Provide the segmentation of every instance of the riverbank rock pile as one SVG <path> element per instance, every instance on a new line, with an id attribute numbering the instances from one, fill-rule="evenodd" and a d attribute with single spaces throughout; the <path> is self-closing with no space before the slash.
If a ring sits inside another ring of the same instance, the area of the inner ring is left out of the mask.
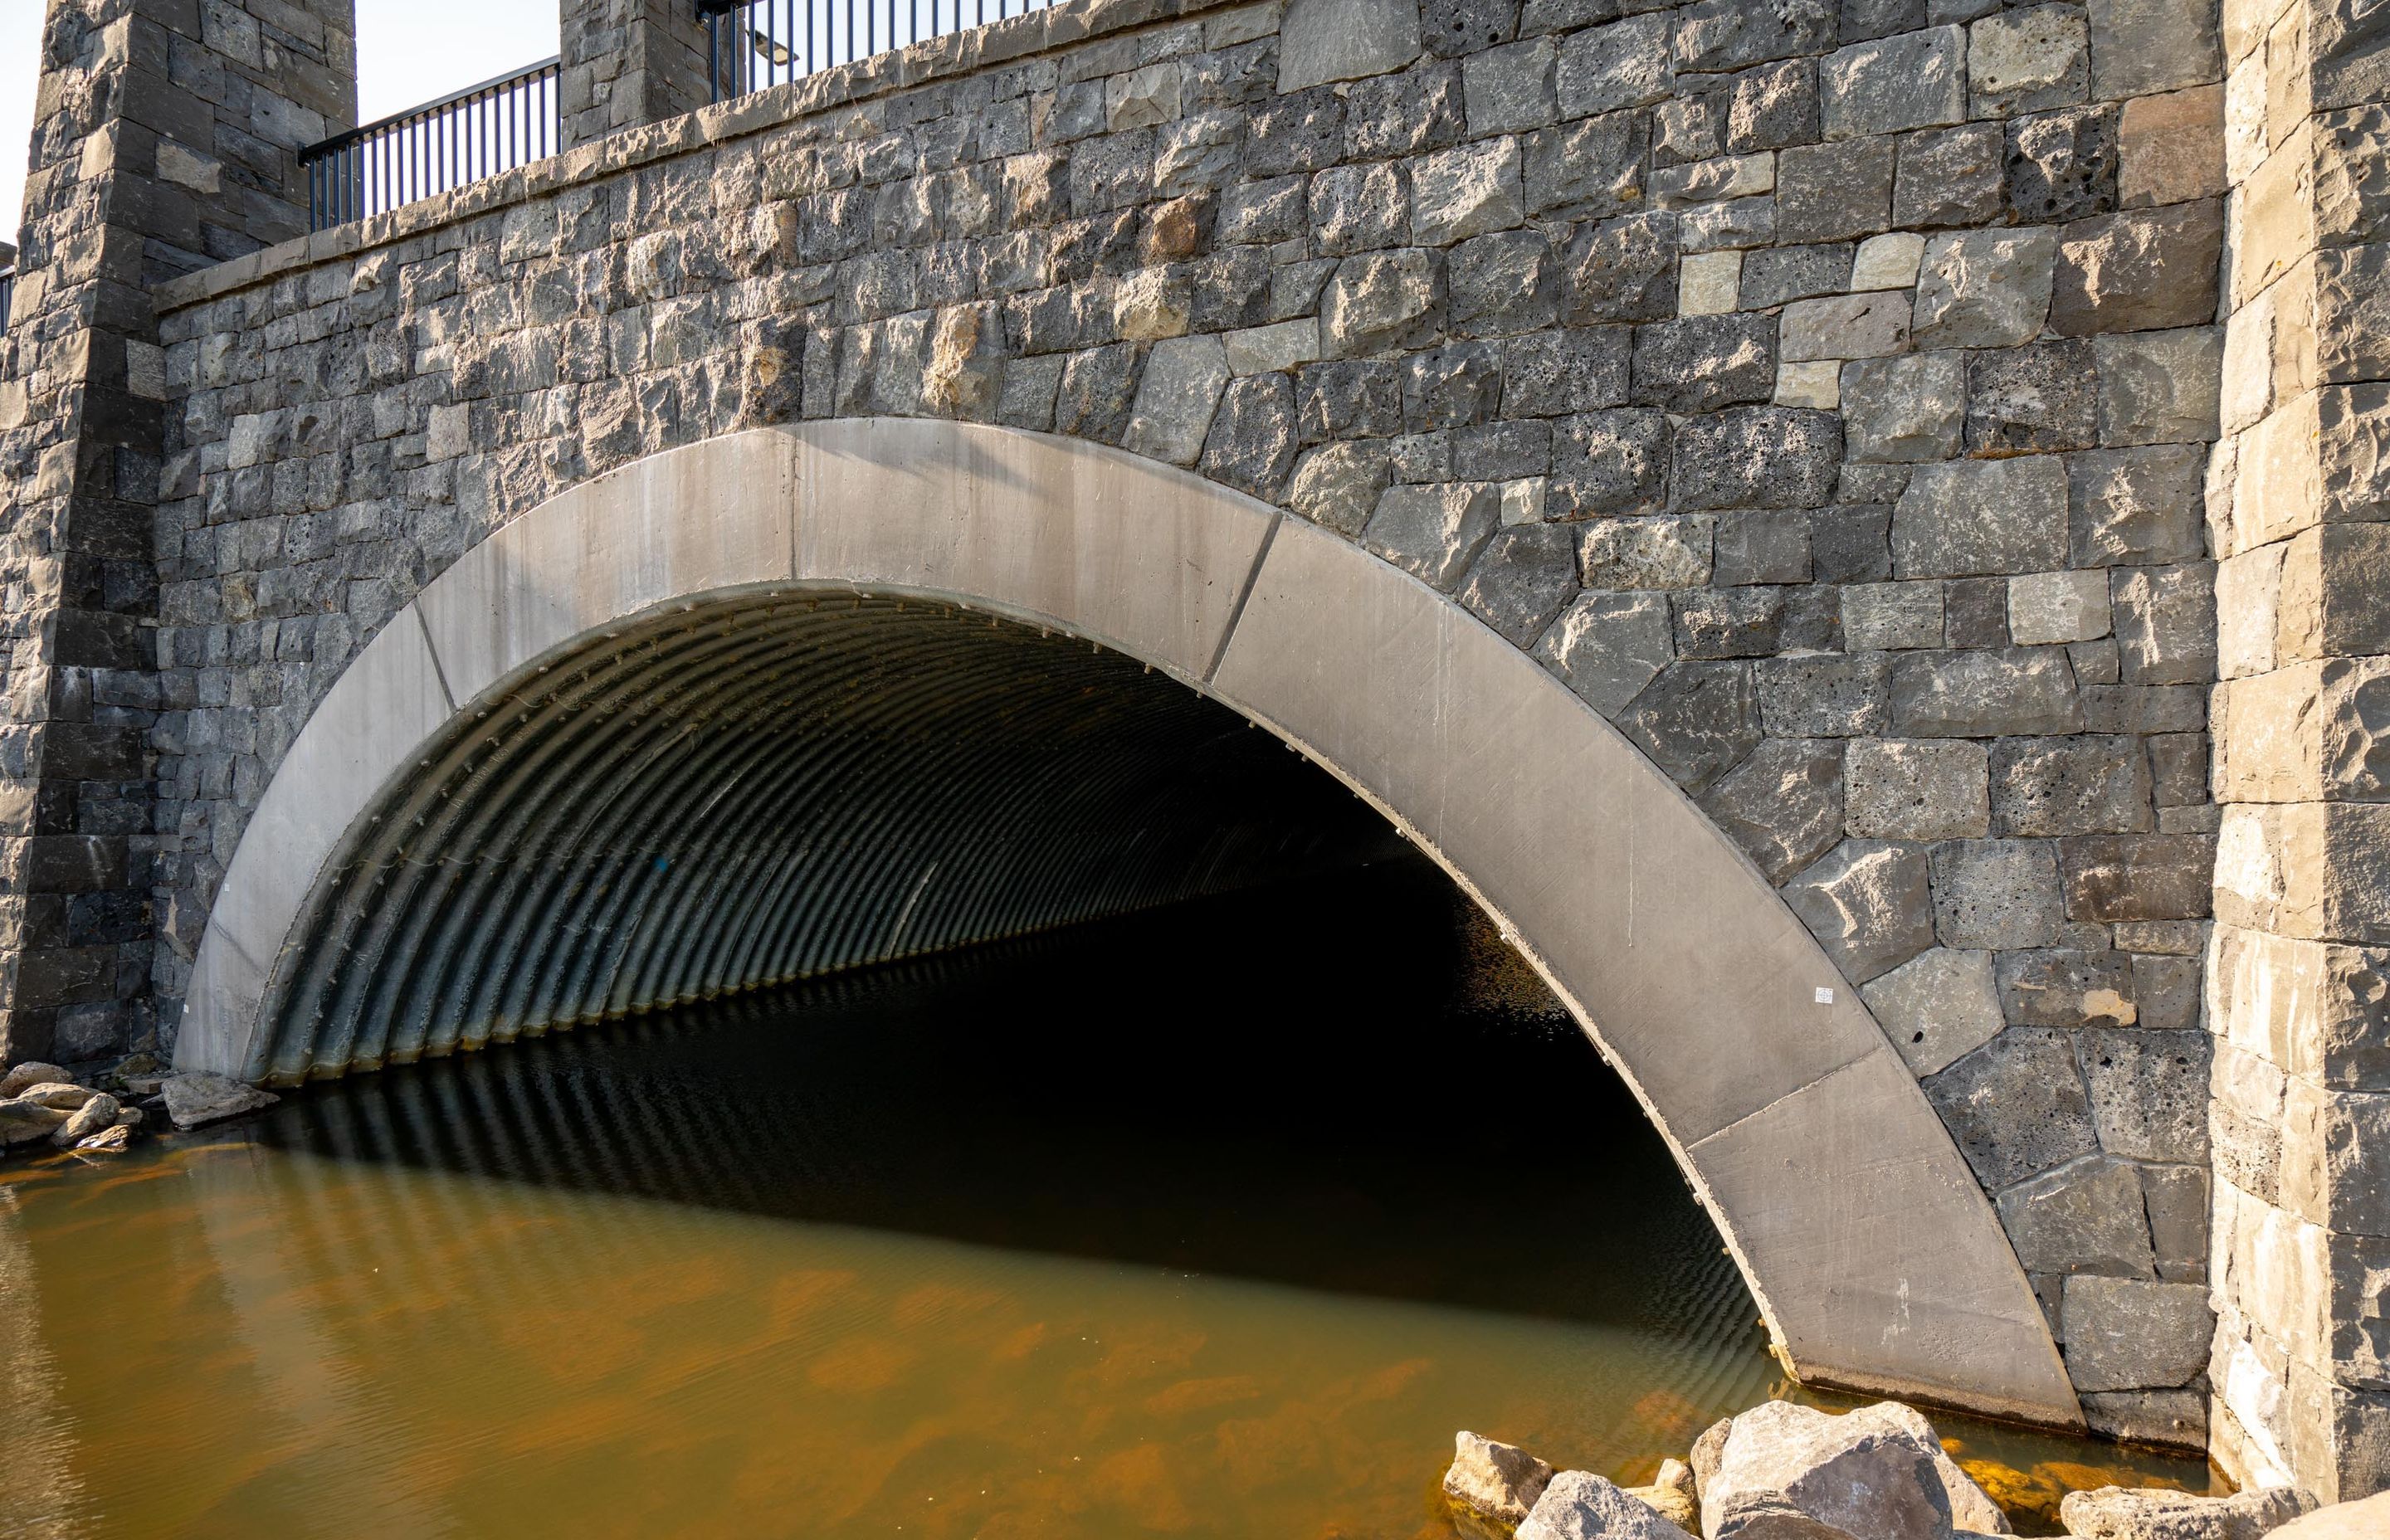
<path id="1" fill-rule="evenodd" d="M 2008 1516 L 1949 1457 L 1929 1420 L 1909 1405 L 1885 1401 L 1842 1415 L 1774 1401 L 1713 1425 L 1697 1439 L 1688 1461 L 1665 1460 L 1653 1485 L 1626 1489 L 1588 1471 L 1555 1470 L 1529 1452 L 1463 1431 L 1442 1487 L 1466 1534 L 1515 1534 L 1517 1540 L 1975 1540 L 2013 1533 Z M 2281 1487 L 2215 1498 L 2171 1491 L 2112 1487 L 2067 1495 L 2059 1517 L 2077 1540 L 2390 1540 L 2390 1495 L 2321 1510 L 2306 1493 Z"/>
<path id="2" fill-rule="evenodd" d="M 151 1056 L 137 1054 L 104 1068 L 72 1072 L 55 1064 L 26 1061 L 0 1073 L 0 1149 L 25 1147 L 62 1149 L 86 1154 L 109 1154 L 125 1150 L 151 1110 L 163 1111 L 178 1129 L 186 1129 L 269 1106 L 279 1097 L 219 1075 L 167 1073 Z"/>

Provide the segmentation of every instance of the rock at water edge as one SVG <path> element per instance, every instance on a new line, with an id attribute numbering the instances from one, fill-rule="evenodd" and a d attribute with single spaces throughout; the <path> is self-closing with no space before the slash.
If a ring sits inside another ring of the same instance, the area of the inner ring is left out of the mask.
<path id="1" fill-rule="evenodd" d="M 220 1075 L 206 1073 L 176 1074 L 161 1086 L 170 1118 L 179 1129 L 187 1129 L 274 1105 L 279 1098 L 272 1094 Z"/>
<path id="2" fill-rule="evenodd" d="M 2317 1499 L 2299 1488 L 2277 1487 L 2244 1492 L 2227 1497 L 2213 1497 L 2163 1489 L 2109 1487 L 2066 1495 L 2061 1505 L 2061 1517 L 2070 1534 L 2084 1540 L 2257 1540 L 2317 1508 Z"/>
<path id="3" fill-rule="evenodd" d="M 1476 1512 L 1513 1525 L 1524 1521 L 1554 1474 L 1548 1464 L 1523 1450 L 1463 1430 L 1456 1435 L 1456 1457 L 1443 1479 L 1443 1491 L 1450 1497 Z"/>
<path id="4" fill-rule="evenodd" d="M 1692 1540 L 1687 1532 L 1615 1484 L 1588 1471 L 1565 1471 L 1554 1476 L 1516 1534 L 1519 1540 Z"/>

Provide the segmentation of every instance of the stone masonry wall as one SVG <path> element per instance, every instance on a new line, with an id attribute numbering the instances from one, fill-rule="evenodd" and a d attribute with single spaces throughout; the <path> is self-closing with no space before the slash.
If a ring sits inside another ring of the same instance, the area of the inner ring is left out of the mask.
<path id="1" fill-rule="evenodd" d="M 2208 481 L 2209 536 L 2218 555 L 2221 686 L 2217 692 L 2217 789 L 2225 808 L 2217 869 L 2209 1022 L 2217 1038 L 2214 1098 L 2217 1450 L 2229 1468 L 2252 1479 L 2293 1479 L 2331 1499 L 2360 1496 L 2390 1481 L 2390 779 L 2384 779 L 2384 703 L 2390 697 L 2390 464 L 2382 452 L 2390 396 L 2390 18 L 2349 3 L 2234 0 L 2225 7 L 2228 172 L 2234 186 L 2221 444 Z"/>
<path id="2" fill-rule="evenodd" d="M 0 1059 L 88 1057 L 148 1039 L 156 691 L 154 511 L 165 435 L 165 379 L 151 296 L 155 285 L 304 231 L 294 151 L 354 118 L 349 0 L 55 0 L 46 16 L 15 302 L 0 352 Z"/>
<path id="3" fill-rule="evenodd" d="M 1995 1201 L 2046 1303 L 2096 1427 L 2196 1443 L 2205 1424 L 2209 1046 L 2200 993 L 2217 815 L 2206 784 L 2217 618 L 2200 492 L 2217 417 L 2224 65 L 2210 0 L 2094 0 L 2004 8 L 1990 0 L 1699 0 L 1669 9 L 1595 0 L 1304 0 L 1231 6 L 1083 1 L 601 143 L 358 230 L 173 285 L 163 335 L 169 414 L 158 527 L 158 1001 L 170 1023 L 214 891 L 250 811 L 311 706 L 385 619 L 465 547 L 567 485 L 649 453 L 762 421 L 876 414 L 945 414 L 1116 443 L 1291 508 L 1442 588 L 1559 675 L 1650 754 L 1747 850 L 1878 1013 Z"/>
<path id="4" fill-rule="evenodd" d="M 559 144 L 568 149 L 625 128 L 663 121 L 708 104 L 707 30 L 690 0 L 559 0 Z"/>

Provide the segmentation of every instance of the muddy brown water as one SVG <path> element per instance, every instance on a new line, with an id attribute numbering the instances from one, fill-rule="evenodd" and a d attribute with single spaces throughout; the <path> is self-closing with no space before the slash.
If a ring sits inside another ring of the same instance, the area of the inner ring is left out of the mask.
<path id="1" fill-rule="evenodd" d="M 1747 1290 L 1634 1101 L 1574 1028 L 1453 1007 L 1455 951 L 1442 879 L 1403 865 L 308 1088 L 244 1123 L 144 1143 L 106 1164 L 46 1155 L 0 1163 L 0 1534 L 49 1536 L 898 1535 L 946 1540 L 1452 1536 L 1433 1491 L 1458 1426 L 1527 1444 L 1554 1462 L 1639 1481 L 1716 1417 L 1794 1389 L 1775 1369 Z M 2208 1486 L 2202 1463 L 1937 1418 L 1964 1459 L 1994 1461 L 2022 1512 L 2068 1486 L 2118 1480 Z"/>

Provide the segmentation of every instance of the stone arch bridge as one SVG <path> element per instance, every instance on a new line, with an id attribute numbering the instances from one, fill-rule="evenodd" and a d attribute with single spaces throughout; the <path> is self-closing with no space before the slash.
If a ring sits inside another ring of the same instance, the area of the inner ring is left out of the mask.
<path id="1" fill-rule="evenodd" d="M 51 7 L 16 314 L 0 347 L 0 482 L 7 495 L 6 1053 L 84 1059 L 153 1045 L 189 1067 L 287 1083 L 1268 879 L 1403 835 L 1444 865 L 1540 971 L 1642 1098 L 1744 1270 L 1786 1363 L 1818 1381 L 2212 1450 L 2238 1475 L 2357 1496 L 2390 1474 L 2390 1057 L 2378 698 L 2384 599 L 2384 42 L 2362 6 L 2131 0 L 2043 4 L 1553 0 L 1081 0 L 698 109 L 677 8 L 622 0 L 565 14 L 564 154 L 382 215 L 309 234 L 293 150 L 354 117 L 347 6 L 59 0 Z"/>

